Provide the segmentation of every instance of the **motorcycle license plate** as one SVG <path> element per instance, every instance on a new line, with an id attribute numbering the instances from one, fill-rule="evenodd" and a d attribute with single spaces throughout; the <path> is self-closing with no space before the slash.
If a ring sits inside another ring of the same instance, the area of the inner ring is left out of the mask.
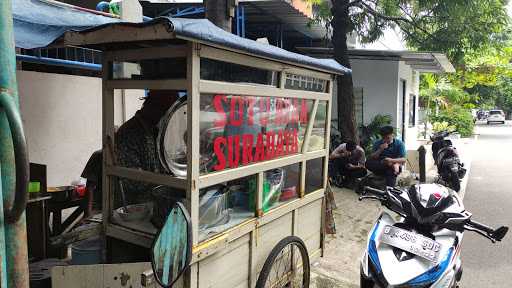
<path id="1" fill-rule="evenodd" d="M 380 237 L 380 241 L 384 243 L 421 257 L 433 262 L 437 263 L 441 249 L 441 244 L 431 239 L 415 233 L 394 226 L 386 225 Z"/>

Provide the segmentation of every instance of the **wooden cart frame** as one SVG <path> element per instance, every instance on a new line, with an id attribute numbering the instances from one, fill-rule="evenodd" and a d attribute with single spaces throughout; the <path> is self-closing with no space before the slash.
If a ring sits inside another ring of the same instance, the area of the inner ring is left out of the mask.
<path id="1" fill-rule="evenodd" d="M 186 205 L 190 212 L 193 225 L 193 253 L 192 264 L 184 279 L 184 287 L 254 287 L 264 261 L 277 242 L 288 235 L 296 235 L 306 243 L 310 257 L 322 256 L 324 244 L 324 193 L 327 183 L 331 110 L 331 96 L 335 77 L 333 72 L 314 67 L 259 56 L 243 51 L 184 37 L 177 37 L 168 31 L 163 24 L 141 27 L 115 26 L 84 33 L 66 33 L 63 39 L 66 45 L 99 47 L 104 51 L 103 66 L 103 147 L 107 147 L 108 138 L 115 139 L 114 122 L 114 89 L 167 89 L 187 91 L 188 126 L 187 153 L 188 167 L 186 178 L 182 178 L 122 167 L 115 166 L 109 153 L 104 152 L 103 177 L 103 222 L 105 235 L 145 247 L 150 247 L 154 234 L 124 227 L 111 222 L 113 206 L 113 178 L 118 177 L 165 185 L 186 190 L 187 200 Z M 297 154 L 227 170 L 201 175 L 199 170 L 200 112 L 200 98 L 202 93 L 221 93 L 241 95 L 311 99 L 313 104 L 301 149 Z M 200 242 L 198 228 L 199 207 L 199 190 L 212 185 L 240 178 L 240 175 L 257 175 L 256 211 L 254 217 L 207 240 Z M 187 77 L 183 79 L 163 80 L 112 80 L 112 62 L 164 58 L 187 57 Z M 221 82 L 200 79 L 200 58 L 207 58 L 277 72 L 280 77 L 279 87 Z M 299 197 L 265 213 L 262 208 L 263 179 L 265 171 L 297 163 L 301 164 Z M 326 101 L 327 110 L 323 150 L 306 152 L 319 102 Z M 324 79 L 327 86 L 326 93 L 286 89 L 285 84 L 286 73 Z M 307 160 L 323 159 L 323 188 L 305 195 Z"/>

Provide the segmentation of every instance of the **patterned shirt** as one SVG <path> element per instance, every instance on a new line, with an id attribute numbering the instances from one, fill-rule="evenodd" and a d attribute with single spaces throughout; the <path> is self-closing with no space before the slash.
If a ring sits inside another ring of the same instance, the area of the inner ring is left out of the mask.
<path id="1" fill-rule="evenodd" d="M 116 148 L 119 164 L 123 167 L 139 169 L 156 173 L 164 173 L 164 169 L 161 164 L 158 155 L 156 141 L 158 133 L 157 127 L 152 127 L 144 121 L 139 111 L 134 116 L 121 126 L 117 132 L 116 137 Z M 121 179 L 120 183 L 123 185 L 127 204 L 141 203 L 150 201 L 152 189 L 157 185 L 150 183 L 125 179 Z M 116 198 L 119 204 L 122 202 L 119 194 Z"/>

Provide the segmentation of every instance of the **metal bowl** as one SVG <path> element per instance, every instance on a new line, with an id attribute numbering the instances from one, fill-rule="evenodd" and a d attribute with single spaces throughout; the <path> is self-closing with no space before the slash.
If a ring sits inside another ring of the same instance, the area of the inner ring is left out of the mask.
<path id="1" fill-rule="evenodd" d="M 139 221 L 144 219 L 150 214 L 150 210 L 152 210 L 146 205 L 148 204 L 134 204 L 132 205 L 128 205 L 125 207 L 121 207 L 115 210 L 115 214 L 116 212 L 122 220 L 128 222 L 135 221 Z"/>
<path id="2" fill-rule="evenodd" d="M 186 97 L 181 97 L 170 108 L 160 122 L 157 143 L 160 161 L 167 172 L 179 177 L 186 177 L 187 173 L 187 128 L 187 105 Z"/>

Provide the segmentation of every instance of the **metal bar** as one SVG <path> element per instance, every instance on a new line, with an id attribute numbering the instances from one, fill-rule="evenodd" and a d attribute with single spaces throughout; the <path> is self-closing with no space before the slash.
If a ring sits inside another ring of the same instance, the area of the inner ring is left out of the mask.
<path id="1" fill-rule="evenodd" d="M 302 99 L 328 100 L 330 96 L 328 93 L 313 92 L 300 90 L 283 89 L 264 85 L 239 84 L 206 80 L 200 80 L 200 92 L 208 94 L 227 93 L 234 95 L 243 95 L 267 97 L 299 98 Z"/>
<path id="2" fill-rule="evenodd" d="M 108 80 L 104 82 L 105 86 L 111 89 L 166 89 L 183 90 L 187 89 L 187 79 L 154 80 L 128 80 L 121 79 L 117 80 Z"/>
<path id="3" fill-rule="evenodd" d="M 4 237 L 0 239 L 5 245 L 5 250 L 0 251 L 3 256 L 0 273 L 1 282 L 0 283 L 2 287 L 29 287 L 29 279 L 27 245 L 25 213 L 22 213 L 20 218 L 13 223 L 7 223 L 4 219 L 4 212 L 0 217 L 0 223 L 4 230 Z M 17 86 L 16 79 L 16 62 L 13 29 L 13 23 L 11 10 L 12 4 L 11 0 L 0 1 L 0 67 L 3 67 L 0 71 L 0 97 L 8 97 L 14 101 L 16 106 L 19 107 Z M 1 195 L 3 201 L 2 210 L 6 210 L 10 208 L 15 198 L 16 177 L 15 168 L 15 160 L 13 156 L 14 149 L 11 134 L 11 128 L 6 117 L 5 111 L 0 110 L 0 153 Z"/>
<path id="4" fill-rule="evenodd" d="M 104 57 L 111 61 L 130 61 L 148 59 L 171 58 L 187 57 L 188 49 L 187 45 L 171 45 L 173 46 L 157 47 L 153 47 L 134 49 L 130 49 L 115 51 L 107 51 L 103 53 Z"/>
<path id="5" fill-rule="evenodd" d="M 169 186 L 170 187 L 182 189 L 186 189 L 187 183 L 186 178 L 180 178 L 169 175 L 156 173 L 148 171 L 139 170 L 139 169 L 130 168 L 114 166 L 106 166 L 106 174 L 110 176 L 115 176 L 124 178 L 128 179 L 137 180 L 144 179 L 144 182 Z"/>
<path id="6" fill-rule="evenodd" d="M 319 101 L 317 98 L 314 102 L 313 109 L 312 109 L 308 124 L 305 135 L 301 151 L 304 153 L 309 151 L 309 141 L 313 127 L 315 120 Z"/>
<path id="7" fill-rule="evenodd" d="M 326 151 L 326 156 L 324 159 L 324 167 L 323 171 L 324 173 L 323 177 L 324 177 L 323 187 L 325 188 L 327 187 L 328 179 L 328 164 L 329 160 L 330 142 L 331 123 L 332 103 L 332 99 L 331 99 L 327 101 L 326 121 L 325 125 L 326 125 L 324 139 L 324 148 Z M 332 95 L 333 89 L 333 81 L 328 81 L 326 85 L 330 85 L 328 86 L 329 92 L 329 94 Z"/>
<path id="8" fill-rule="evenodd" d="M 242 5 L 239 6 L 241 10 L 241 37 L 245 38 L 245 7 Z"/>
<path id="9" fill-rule="evenodd" d="M 187 92 L 188 96 L 187 101 L 187 125 L 189 133 L 187 133 L 187 159 L 189 164 L 187 170 L 187 200 L 190 204 L 189 208 L 191 215 L 192 223 L 199 223 L 199 187 L 198 183 L 199 177 L 199 139 L 200 133 L 199 129 L 200 125 L 200 93 L 198 84 L 200 81 L 200 61 L 199 52 L 201 48 L 200 44 L 194 43 L 189 43 L 189 54 L 187 58 Z M 193 225 L 192 239 L 193 246 L 199 242 L 199 234 L 198 225 Z"/>
<path id="10" fill-rule="evenodd" d="M 239 5 L 238 4 L 235 8 L 235 15 L 236 29 L 236 33 L 239 37 L 241 34 L 240 11 Z"/>
<path id="11" fill-rule="evenodd" d="M 240 178 L 240 175 L 251 175 L 273 169 L 282 167 L 317 158 L 324 157 L 326 153 L 325 150 L 319 150 L 317 151 L 292 155 L 274 159 L 246 166 L 242 166 L 237 168 L 229 169 L 205 175 L 199 177 L 198 188 L 204 188 L 224 182 Z"/>
<path id="12" fill-rule="evenodd" d="M 3 201 L 0 201 L 0 252 L 2 255 L 6 254 L 5 230 L 4 227 L 4 220 Z M 6 259 L 6 257 L 0 257 L 0 287 L 7 287 L 7 278 L 2 275 L 7 275 L 6 264 L 7 264 Z M 0 183 L 0 200 L 2 197 L 2 189 L 1 180 Z M 0 163 L 0 180 L 2 179 L 1 168 L 2 168 L 1 161 Z"/>
<path id="13" fill-rule="evenodd" d="M 106 87 L 105 83 L 107 82 L 110 77 L 111 72 L 111 68 L 106 59 L 103 57 L 102 88 L 102 145 L 103 149 L 102 178 L 102 185 L 103 189 L 102 198 L 103 203 L 102 208 L 103 235 L 108 235 L 110 222 L 111 213 L 113 206 L 113 190 L 114 192 L 112 177 L 106 174 L 107 167 L 112 165 L 113 161 L 111 153 L 107 153 L 107 150 L 109 139 L 113 139 L 114 143 L 111 144 L 115 145 L 114 130 L 114 89 Z M 106 242 L 106 237 L 103 237 L 103 247 L 107 247 Z M 104 260 L 106 260 L 106 250 L 103 256 L 102 254 Z"/>
<path id="14" fill-rule="evenodd" d="M 86 69 L 86 70 L 101 71 L 103 66 L 99 64 L 87 63 L 78 61 L 74 61 L 51 58 L 25 55 L 16 54 L 16 60 L 24 62 L 39 64 L 51 65 L 71 68 Z"/>
<path id="15" fill-rule="evenodd" d="M 263 193 L 264 177 L 264 172 L 260 172 L 256 175 L 257 179 L 257 182 L 256 195 L 255 199 L 256 203 L 255 208 L 256 206 L 256 216 L 260 218 L 263 214 Z"/>

